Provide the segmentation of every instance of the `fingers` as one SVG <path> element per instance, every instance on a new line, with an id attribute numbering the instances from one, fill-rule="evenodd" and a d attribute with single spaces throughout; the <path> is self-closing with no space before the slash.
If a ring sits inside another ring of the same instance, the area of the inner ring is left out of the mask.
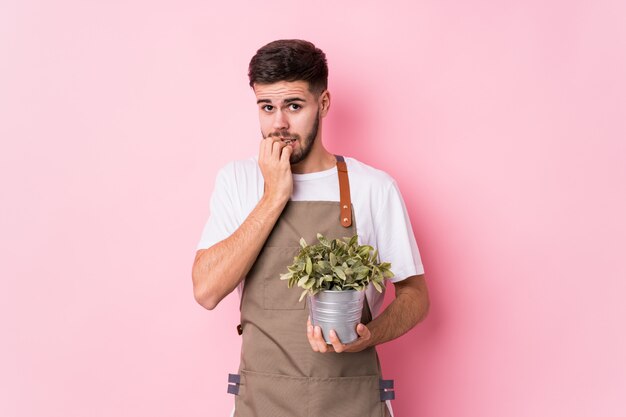
<path id="1" fill-rule="evenodd" d="M 320 326 L 314 326 L 314 339 L 317 343 L 318 351 L 322 353 L 323 353 L 327 352 L 332 350 L 331 349 L 324 339 Z"/>
<path id="2" fill-rule="evenodd" d="M 332 344 L 333 348 L 335 352 L 340 353 L 344 351 L 346 345 L 342 344 L 334 330 L 330 330 L 330 340 Z"/>
<path id="3" fill-rule="evenodd" d="M 358 352 L 363 350 L 369 347 L 371 337 L 371 333 L 368 327 L 362 324 L 359 324 L 356 329 L 357 333 L 359 337 L 354 341 L 347 344 L 343 344 L 339 339 L 335 331 L 331 329 L 330 336 L 330 340 L 332 344 L 333 350 L 338 353 L 345 352 Z"/>
<path id="4" fill-rule="evenodd" d="M 325 353 L 333 350 L 331 347 L 327 345 L 322 335 L 320 326 L 315 326 L 311 325 L 310 316 L 307 322 L 307 337 L 313 351 L 318 352 Z"/>
<path id="5" fill-rule="evenodd" d="M 290 157 L 292 151 L 291 147 L 284 142 L 279 137 L 273 136 L 268 136 L 262 140 L 260 146 L 258 164 L 264 179 L 264 193 L 268 198 L 277 199 L 283 202 L 287 201 L 291 195 L 293 190 L 293 185 L 291 173 Z M 287 151 L 285 147 L 291 148 Z"/>
<path id="6" fill-rule="evenodd" d="M 269 157 L 269 146 L 267 146 L 271 143 L 266 139 L 268 138 L 265 138 L 261 140 L 260 144 L 259 157 L 260 161 L 264 161 L 268 159 Z"/>
<path id="7" fill-rule="evenodd" d="M 342 343 L 338 337 L 337 333 L 331 329 L 329 335 L 330 345 L 327 344 L 323 337 L 321 329 L 319 326 L 313 326 L 309 316 L 307 320 L 307 338 L 313 351 L 322 353 L 329 352 L 334 352 L 338 353 L 345 352 L 358 352 L 368 347 L 371 336 L 370 330 L 364 324 L 358 324 L 356 330 L 359 337 L 354 341 L 348 344 Z"/>
<path id="8" fill-rule="evenodd" d="M 368 327 L 361 323 L 359 323 L 356 330 L 360 338 L 366 341 L 370 339 L 371 337 L 371 333 Z"/>
<path id="9" fill-rule="evenodd" d="M 284 164 L 289 164 L 290 162 L 290 157 L 293 151 L 293 149 L 290 145 L 286 145 L 282 150 L 282 152 L 280 156 L 280 161 Z"/>
<path id="10" fill-rule="evenodd" d="M 313 335 L 314 331 L 309 317 L 307 321 L 307 337 L 313 351 L 314 351 L 318 352 L 316 340 L 315 342 Z"/>
<path id="11" fill-rule="evenodd" d="M 259 152 L 259 158 L 265 161 L 271 161 L 272 157 L 276 160 L 279 160 L 281 155 L 281 149 L 288 145 L 281 141 L 279 137 L 273 136 L 269 136 L 261 140 Z"/>
<path id="12" fill-rule="evenodd" d="M 357 352 L 369 347 L 369 342 L 371 338 L 371 333 L 368 327 L 361 323 L 357 325 L 356 330 L 359 337 L 354 341 L 348 344 L 343 344 L 339 339 L 336 332 L 331 329 L 329 335 L 331 345 L 327 345 L 323 337 L 320 326 L 312 326 L 310 315 L 307 320 L 307 338 L 313 351 L 322 353 L 329 352 L 334 352 L 338 353 L 345 352 Z"/>
<path id="13" fill-rule="evenodd" d="M 273 142 L 271 148 L 271 156 L 273 160 L 278 160 L 280 159 L 280 155 L 282 148 L 287 145 L 286 144 L 278 139 L 279 138 L 273 138 Z"/>
<path id="14" fill-rule="evenodd" d="M 268 136 L 262 140 L 261 140 L 259 153 L 259 157 L 263 159 L 265 161 L 269 161 L 271 158 L 273 150 L 273 145 L 277 142 L 277 138 Z"/>
<path id="15" fill-rule="evenodd" d="M 371 333 L 368 327 L 361 323 L 357 326 L 356 330 L 359 337 L 354 341 L 348 344 L 342 346 L 344 352 L 358 352 L 370 347 Z"/>

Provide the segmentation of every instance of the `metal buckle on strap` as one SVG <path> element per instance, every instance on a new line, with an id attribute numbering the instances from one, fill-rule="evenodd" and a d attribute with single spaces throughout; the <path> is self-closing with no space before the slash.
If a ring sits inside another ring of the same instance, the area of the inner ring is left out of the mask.
<path id="1" fill-rule="evenodd" d="M 241 379 L 239 374 L 229 374 L 228 377 L 228 382 L 229 382 L 228 386 L 227 393 L 235 395 L 239 394 L 240 383 Z"/>
<path id="2" fill-rule="evenodd" d="M 395 391 L 393 391 L 394 387 L 394 380 L 388 380 L 380 379 L 379 383 L 380 393 L 380 401 L 383 402 L 389 400 L 395 400 Z"/>

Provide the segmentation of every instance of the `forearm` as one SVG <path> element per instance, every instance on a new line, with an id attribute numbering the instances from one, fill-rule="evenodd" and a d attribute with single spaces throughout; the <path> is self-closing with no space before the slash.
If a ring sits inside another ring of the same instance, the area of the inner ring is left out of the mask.
<path id="1" fill-rule="evenodd" d="M 371 333 L 371 338 L 368 345 L 377 345 L 397 338 L 404 334 L 424 319 L 428 315 L 429 303 L 428 294 L 425 288 L 414 291 L 400 291 L 396 290 L 396 297 L 382 313 L 378 317 L 366 325 Z"/>
<path id="2" fill-rule="evenodd" d="M 251 268 L 287 202 L 264 196 L 239 228 L 228 238 L 203 251 L 199 251 L 194 262 L 192 273 L 194 296 L 198 303 L 208 309 L 212 309 L 227 295 L 235 289 Z"/>

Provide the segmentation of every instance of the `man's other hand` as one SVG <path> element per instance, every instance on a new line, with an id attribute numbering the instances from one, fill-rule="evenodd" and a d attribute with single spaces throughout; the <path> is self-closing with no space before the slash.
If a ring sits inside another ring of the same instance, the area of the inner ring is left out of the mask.
<path id="1" fill-rule="evenodd" d="M 322 335 L 321 327 L 317 326 L 313 326 L 309 317 L 307 321 L 307 336 L 312 349 L 317 352 L 325 353 L 328 352 L 334 352 L 338 353 L 345 352 L 358 352 L 370 347 L 371 332 L 364 324 L 359 323 L 356 329 L 358 335 L 358 339 L 348 344 L 343 344 L 338 338 L 334 330 L 331 330 L 330 337 L 331 345 L 327 345 Z"/>

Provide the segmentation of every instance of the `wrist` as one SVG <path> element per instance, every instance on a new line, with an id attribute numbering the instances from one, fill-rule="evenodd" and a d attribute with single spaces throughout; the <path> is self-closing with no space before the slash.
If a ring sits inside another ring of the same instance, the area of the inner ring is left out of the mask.
<path id="1" fill-rule="evenodd" d="M 260 200 L 260 204 L 268 208 L 273 211 L 278 210 L 282 211 L 289 199 L 289 196 L 282 196 L 271 193 L 265 193 Z"/>

